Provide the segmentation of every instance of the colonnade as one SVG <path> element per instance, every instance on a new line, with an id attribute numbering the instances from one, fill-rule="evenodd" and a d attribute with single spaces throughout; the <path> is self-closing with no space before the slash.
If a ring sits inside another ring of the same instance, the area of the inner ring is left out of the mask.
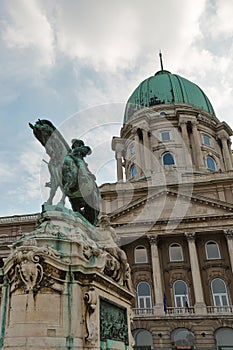
<path id="1" fill-rule="evenodd" d="M 185 233 L 188 244 L 191 272 L 192 274 L 193 288 L 195 300 L 195 304 L 194 306 L 196 314 L 204 314 L 207 312 L 204 297 L 202 282 L 195 239 L 196 235 L 195 233 Z M 154 292 L 155 308 L 157 314 L 163 314 L 163 300 L 164 296 L 163 292 L 164 290 L 162 274 L 159 256 L 158 243 L 158 235 L 148 235 L 148 239 L 150 243 L 151 253 L 151 258 Z M 227 242 L 232 271 L 233 273 L 233 230 L 226 230 L 224 231 Z"/>
<path id="2" fill-rule="evenodd" d="M 150 170 L 151 166 L 150 142 L 148 133 L 149 129 L 146 127 L 140 129 L 134 128 L 131 132 L 134 136 L 132 141 L 134 146 L 135 154 L 135 164 L 137 172 L 137 177 L 140 177 L 143 173 L 147 173 L 148 170 Z M 117 163 L 117 181 L 123 181 L 123 164 L 122 160 L 124 149 L 124 140 L 114 136 L 112 144 L 112 149 L 115 150 L 115 156 Z M 142 138 L 140 139 L 138 131 L 139 129 L 142 134 Z"/>
<path id="3" fill-rule="evenodd" d="M 206 166 L 203 155 L 201 138 L 200 136 L 200 132 L 198 128 L 199 123 L 196 117 L 192 116 L 180 115 L 179 120 L 179 125 L 181 129 L 182 137 L 187 150 L 186 155 L 186 164 L 189 168 L 191 157 L 190 158 L 191 148 L 193 149 L 193 155 L 196 167 L 200 169 L 206 168 Z M 221 142 L 222 146 L 222 156 L 226 171 L 233 169 L 233 161 L 232 154 L 230 146 L 230 139 L 229 135 L 226 130 L 222 129 L 217 132 L 217 136 Z M 191 141 L 188 133 L 187 128 L 188 123 L 190 123 L 190 127 L 192 128 L 192 132 L 193 136 Z"/>
<path id="4" fill-rule="evenodd" d="M 179 117 L 179 126 L 181 130 L 182 137 L 184 144 L 186 167 L 188 168 L 192 167 L 194 161 L 196 168 L 201 170 L 206 168 L 205 160 L 203 154 L 201 135 L 199 128 L 199 122 L 195 116 L 181 115 Z M 145 122 L 140 128 L 135 127 L 131 130 L 130 141 L 133 142 L 135 150 L 135 164 L 137 172 L 137 177 L 140 177 L 143 173 L 146 174 L 151 168 L 151 154 L 150 150 L 149 127 Z M 217 129 L 216 135 L 221 142 L 222 155 L 224 166 L 226 171 L 233 169 L 233 162 L 232 153 L 230 145 L 230 137 L 224 125 L 220 124 Z M 123 168 L 122 158 L 126 147 L 125 140 L 114 136 L 112 146 L 115 151 L 115 155 L 117 163 L 117 181 L 123 181 L 123 173 L 122 166 Z M 189 126 L 192 134 L 192 138 L 186 127 Z M 127 160 L 127 155 L 124 156 Z"/>

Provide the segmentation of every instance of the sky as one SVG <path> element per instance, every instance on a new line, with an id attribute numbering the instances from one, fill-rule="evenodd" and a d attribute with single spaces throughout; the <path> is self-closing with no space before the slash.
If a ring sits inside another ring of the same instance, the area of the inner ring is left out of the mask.
<path id="1" fill-rule="evenodd" d="M 92 153 L 87 159 L 91 171 L 96 175 L 98 184 L 116 181 L 115 156 L 111 148 L 112 135 L 119 136 L 123 118 L 125 105 L 129 97 L 140 82 L 160 70 L 159 49 L 163 54 L 164 69 L 187 78 L 201 87 L 209 98 L 219 119 L 224 120 L 233 128 L 233 100 L 232 96 L 233 80 L 233 4 L 232 0 L 97 0 L 1 0 L 0 5 L 0 189 L 1 194 L 0 209 L 0 216 L 36 213 L 40 211 L 41 205 L 47 198 L 48 193 L 43 184 L 49 180 L 46 163 L 42 160 L 48 160 L 43 148 L 33 135 L 28 122 L 34 123 L 38 118 L 50 120 L 61 132 L 69 144 L 72 138 L 82 138 L 92 149 Z"/>

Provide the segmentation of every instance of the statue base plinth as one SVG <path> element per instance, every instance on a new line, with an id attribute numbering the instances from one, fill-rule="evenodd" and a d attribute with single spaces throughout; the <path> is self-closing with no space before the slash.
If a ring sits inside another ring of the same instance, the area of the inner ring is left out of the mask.
<path id="1" fill-rule="evenodd" d="M 42 211 L 38 227 L 34 232 L 26 234 L 12 246 L 12 252 L 5 262 L 4 269 L 4 280 L 1 310 L 2 321 L 1 338 L 1 349 L 18 350 L 32 349 L 36 350 L 99 349 L 104 348 L 112 342 L 116 342 L 120 349 L 130 349 L 132 341 L 130 329 L 131 301 L 133 296 L 129 281 L 125 279 L 121 272 L 120 248 L 104 249 L 96 238 L 98 229 L 91 225 L 80 215 L 76 215 L 69 211 Z"/>

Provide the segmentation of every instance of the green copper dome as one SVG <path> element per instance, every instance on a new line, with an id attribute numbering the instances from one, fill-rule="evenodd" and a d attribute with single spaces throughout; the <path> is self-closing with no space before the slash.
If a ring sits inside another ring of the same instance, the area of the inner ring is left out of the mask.
<path id="1" fill-rule="evenodd" d="M 132 116 L 135 112 L 143 107 L 148 107 L 161 104 L 183 103 L 192 105 L 201 109 L 215 116 L 214 110 L 208 98 L 202 90 L 197 85 L 178 75 L 169 72 L 165 70 L 161 70 L 154 75 L 141 82 L 139 86 L 137 87 L 128 100 L 125 112 L 124 123 L 126 123 Z"/>

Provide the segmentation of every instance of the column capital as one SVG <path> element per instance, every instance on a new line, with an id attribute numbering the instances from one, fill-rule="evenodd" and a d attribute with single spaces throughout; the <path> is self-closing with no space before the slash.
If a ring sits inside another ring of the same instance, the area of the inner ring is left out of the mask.
<path id="1" fill-rule="evenodd" d="M 229 135 L 226 130 L 222 129 L 217 132 L 217 136 L 222 140 L 224 139 L 229 140 L 230 139 Z"/>
<path id="2" fill-rule="evenodd" d="M 158 235 L 154 234 L 156 235 L 147 235 L 147 237 L 150 243 L 150 245 L 157 245 L 158 243 Z"/>
<path id="3" fill-rule="evenodd" d="M 199 121 L 196 119 L 195 119 L 191 121 L 192 125 L 193 126 L 197 127 L 199 125 Z"/>
<path id="4" fill-rule="evenodd" d="M 181 119 L 179 119 L 179 126 L 182 126 L 187 124 L 187 120 Z"/>
<path id="5" fill-rule="evenodd" d="M 117 152 L 122 151 L 124 148 L 124 139 L 119 138 L 121 137 L 116 137 L 114 136 L 112 140 L 112 150 L 116 151 Z"/>
<path id="6" fill-rule="evenodd" d="M 228 230 L 223 230 L 224 233 L 226 238 L 229 239 L 231 239 L 232 241 L 233 237 L 233 229 L 226 229 Z"/>
<path id="7" fill-rule="evenodd" d="M 149 131 L 150 130 L 149 126 L 147 122 L 143 121 L 144 122 L 140 123 L 138 127 L 143 131 L 141 132 L 145 131 Z"/>
<path id="8" fill-rule="evenodd" d="M 196 235 L 196 233 L 195 232 L 191 232 L 189 233 L 185 233 L 185 235 L 188 241 L 195 241 Z"/>

